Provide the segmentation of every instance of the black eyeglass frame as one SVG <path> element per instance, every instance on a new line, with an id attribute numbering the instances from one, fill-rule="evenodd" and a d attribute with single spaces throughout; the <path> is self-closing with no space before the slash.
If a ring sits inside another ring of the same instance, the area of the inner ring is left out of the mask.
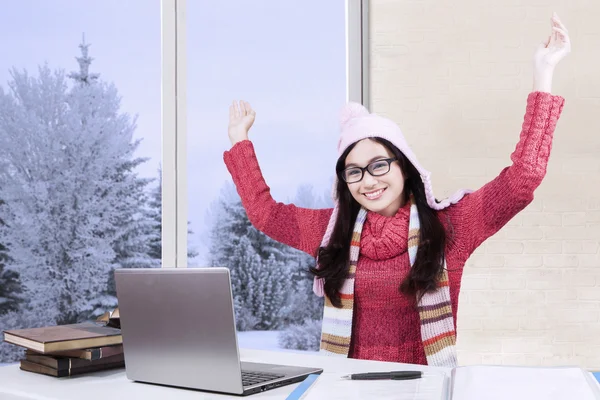
<path id="1" fill-rule="evenodd" d="M 346 168 L 339 172 L 339 177 L 345 182 L 349 184 L 353 183 L 357 183 L 361 181 L 364 177 L 365 171 L 369 173 L 373 177 L 382 176 L 390 172 L 391 167 L 391 163 L 398 160 L 397 156 L 392 158 L 378 159 L 368 164 L 367 166 L 363 167 L 354 166 Z M 353 169 L 361 170 L 361 175 L 359 179 L 348 182 L 345 177 L 345 171 Z M 368 168 L 372 168 L 374 164 L 379 163 L 384 161 L 387 162 L 388 167 L 386 171 L 382 173 L 374 173 Z"/>

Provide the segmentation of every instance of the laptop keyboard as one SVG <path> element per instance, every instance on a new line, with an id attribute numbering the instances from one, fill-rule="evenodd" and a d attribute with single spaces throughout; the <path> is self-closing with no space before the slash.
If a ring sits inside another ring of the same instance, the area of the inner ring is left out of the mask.
<path id="1" fill-rule="evenodd" d="M 243 370 L 242 373 L 242 380 L 243 386 L 249 386 L 262 383 L 268 381 L 284 377 L 286 375 L 260 372 L 252 371 L 247 371 Z"/>

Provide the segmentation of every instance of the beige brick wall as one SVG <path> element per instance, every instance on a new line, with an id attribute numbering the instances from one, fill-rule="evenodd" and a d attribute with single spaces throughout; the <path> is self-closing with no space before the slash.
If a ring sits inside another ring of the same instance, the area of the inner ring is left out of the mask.
<path id="1" fill-rule="evenodd" d="M 501 364 L 542 365 L 576 364 L 600 370 L 600 22 L 600 2 L 589 0 L 505 0 L 501 1 L 447 0 L 370 0 L 370 81 L 372 110 L 390 117 L 399 123 L 420 160 L 433 174 L 433 185 L 439 198 L 461 187 L 478 188 L 496 176 L 510 161 L 509 157 L 517 142 L 525 107 L 525 101 L 532 84 L 532 57 L 535 46 L 548 35 L 551 12 L 556 10 L 569 30 L 574 50 L 556 69 L 553 92 L 566 98 L 565 109 L 557 127 L 547 175 L 530 206 L 477 250 L 466 265 L 458 319 L 459 363 L 464 364 L 488 363 Z"/>

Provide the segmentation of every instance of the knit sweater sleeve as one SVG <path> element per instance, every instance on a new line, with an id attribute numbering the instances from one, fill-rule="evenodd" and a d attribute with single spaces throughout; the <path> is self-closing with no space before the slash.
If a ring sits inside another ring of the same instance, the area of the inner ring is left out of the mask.
<path id="1" fill-rule="evenodd" d="M 224 161 L 233 179 L 250 222 L 259 230 L 275 240 L 315 256 L 325 233 L 332 209 L 313 209 L 301 208 L 291 204 L 283 204 L 274 200 L 264 179 L 257 160 L 253 145 L 250 141 L 246 140 L 237 143 L 228 151 L 224 152 Z"/>
<path id="2" fill-rule="evenodd" d="M 456 204 L 445 210 L 449 220 L 449 239 L 466 258 L 485 240 L 494 234 L 518 213 L 533 201 L 534 191 L 541 183 L 545 175 L 552 144 L 553 133 L 563 108 L 564 98 L 543 92 L 533 92 L 528 95 L 526 110 L 519 141 L 511 157 L 512 165 L 504 168 L 498 176 L 478 190 L 466 196 Z"/>

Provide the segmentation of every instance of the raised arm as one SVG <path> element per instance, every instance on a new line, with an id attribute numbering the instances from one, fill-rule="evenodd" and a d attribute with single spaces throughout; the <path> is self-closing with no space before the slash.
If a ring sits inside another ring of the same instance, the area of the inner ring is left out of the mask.
<path id="1" fill-rule="evenodd" d="M 553 134 L 564 105 L 564 98 L 550 94 L 554 66 L 570 51 L 570 42 L 566 29 L 555 14 L 551 18 L 552 32 L 550 38 L 542 43 L 535 52 L 534 63 L 534 91 L 528 95 L 526 110 L 519 141 L 511 157 L 512 165 L 504 169 L 496 178 L 445 211 L 448 218 L 441 218 L 449 225 L 450 231 L 454 236 L 453 241 L 467 257 L 486 239 L 494 234 L 519 212 L 525 208 L 534 199 L 534 191 L 541 183 L 545 175 L 552 144 Z"/>
<path id="2" fill-rule="evenodd" d="M 277 202 L 272 197 L 260 169 L 252 143 L 248 139 L 248 132 L 254 121 L 255 113 L 247 102 L 241 102 L 238 106 L 235 102 L 230 108 L 229 136 L 232 143 L 232 148 L 224 153 L 224 160 L 228 169 L 231 174 L 249 219 L 256 228 L 275 240 L 315 256 L 319 247 L 333 209 L 322 209 L 318 210 L 302 208 Z"/>

